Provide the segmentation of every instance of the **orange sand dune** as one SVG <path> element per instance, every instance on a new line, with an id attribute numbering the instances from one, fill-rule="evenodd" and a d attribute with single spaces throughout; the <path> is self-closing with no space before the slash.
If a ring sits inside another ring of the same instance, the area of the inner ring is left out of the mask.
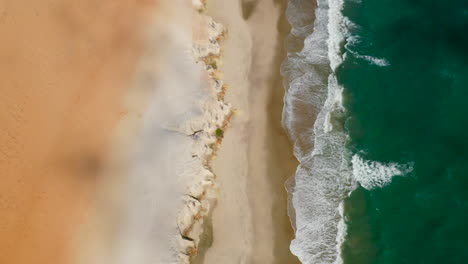
<path id="1" fill-rule="evenodd" d="M 106 151 L 112 131 L 122 113 L 121 99 L 131 80 L 142 45 L 142 38 L 138 30 L 144 22 L 144 15 L 153 1 L 119 0 L 0 0 L 0 207 L 0 263 L 19 264 L 64 264 L 70 261 L 67 255 L 76 232 L 93 205 L 97 177 L 106 158 Z"/>

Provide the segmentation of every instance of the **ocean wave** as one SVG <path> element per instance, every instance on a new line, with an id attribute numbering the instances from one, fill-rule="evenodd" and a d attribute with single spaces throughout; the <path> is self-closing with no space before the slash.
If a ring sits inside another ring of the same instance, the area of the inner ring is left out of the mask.
<path id="1" fill-rule="evenodd" d="M 372 64 L 375 65 L 382 67 L 390 66 L 390 63 L 384 58 L 378 58 L 370 56 L 364 55 L 366 56 L 360 56 Z"/>
<path id="2" fill-rule="evenodd" d="M 354 56 L 365 60 L 371 64 L 382 67 L 390 66 L 390 64 L 387 59 L 383 58 L 379 58 L 367 55 L 361 55 L 357 53 L 353 53 Z"/>
<path id="3" fill-rule="evenodd" d="M 344 16 L 342 24 L 344 25 L 342 32 L 345 38 L 346 43 L 344 46 L 346 51 L 344 56 L 348 53 L 352 54 L 356 58 L 362 59 L 373 65 L 381 67 L 385 67 L 390 66 L 390 62 L 385 58 L 381 58 L 373 56 L 368 55 L 364 55 L 356 51 L 355 50 L 356 46 L 360 44 L 365 43 L 371 46 L 373 45 L 371 41 L 361 37 L 360 35 L 355 33 L 360 31 L 361 27 L 353 22 L 348 18 Z"/>
<path id="4" fill-rule="evenodd" d="M 295 155 L 300 162 L 292 186 L 289 190 L 292 206 L 295 211 L 295 218 L 291 219 L 295 228 L 295 238 L 291 244 L 291 251 L 304 263 L 314 264 L 319 263 L 342 263 L 340 253 L 346 230 L 343 218 L 342 201 L 356 185 L 352 177 L 352 171 L 349 162 L 350 154 L 345 147 L 347 137 L 343 127 L 344 109 L 342 103 L 342 87 L 338 85 L 334 71 L 341 63 L 343 59 L 341 50 L 347 26 L 344 18 L 341 13 L 344 4 L 342 0 L 318 0 L 313 31 L 305 38 L 303 51 L 297 52 L 288 51 L 288 59 L 283 63 L 281 71 L 285 79 L 286 94 L 284 99 L 283 124 L 294 144 Z M 305 21 L 304 16 L 311 12 L 306 8 L 300 8 L 304 1 L 290 0 L 288 8 L 288 18 L 300 17 Z M 292 21 L 292 35 L 299 30 L 294 28 L 297 23 Z M 300 28 L 308 28 L 301 24 Z"/>
<path id="5" fill-rule="evenodd" d="M 364 159 L 357 154 L 352 156 L 353 176 L 365 189 L 370 190 L 383 187 L 390 183 L 393 177 L 400 175 L 400 176 L 405 175 L 409 173 L 413 170 L 413 163 L 401 164 L 396 163 L 392 162 L 390 163 L 386 163 L 375 161 L 368 160 Z"/>

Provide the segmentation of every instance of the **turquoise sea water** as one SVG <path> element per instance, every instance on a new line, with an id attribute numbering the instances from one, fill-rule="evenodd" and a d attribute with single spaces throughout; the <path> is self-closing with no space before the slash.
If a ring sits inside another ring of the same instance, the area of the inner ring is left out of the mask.
<path id="1" fill-rule="evenodd" d="M 366 0 L 358 1 L 346 0 L 342 14 L 352 23 L 347 23 L 349 32 L 344 49 L 345 59 L 337 70 L 338 82 L 344 87 L 344 105 L 346 109 L 345 127 L 349 137 L 347 147 L 355 158 L 353 162 L 353 172 L 361 184 L 346 201 L 344 213 L 347 232 L 342 248 L 342 254 L 345 264 L 367 264 L 432 263 L 443 264 L 468 263 L 468 0 Z"/>

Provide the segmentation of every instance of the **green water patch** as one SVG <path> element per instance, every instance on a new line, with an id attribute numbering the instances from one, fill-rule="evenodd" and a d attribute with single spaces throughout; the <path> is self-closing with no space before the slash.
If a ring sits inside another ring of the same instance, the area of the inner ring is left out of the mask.
<path id="1" fill-rule="evenodd" d="M 394 177 L 386 186 L 368 190 L 360 187 L 351 194 L 345 205 L 345 217 L 348 231 L 343 248 L 344 263 L 396 264 L 401 263 L 466 263 L 468 258 L 468 178 L 468 1 L 402 0 L 363 0 L 346 2 L 344 14 L 352 23 L 345 50 L 346 57 L 337 74 L 339 82 L 344 88 L 344 103 L 347 110 L 346 128 L 350 137 L 348 148 L 363 159 L 385 163 L 413 164 L 411 172 L 400 177 Z"/>

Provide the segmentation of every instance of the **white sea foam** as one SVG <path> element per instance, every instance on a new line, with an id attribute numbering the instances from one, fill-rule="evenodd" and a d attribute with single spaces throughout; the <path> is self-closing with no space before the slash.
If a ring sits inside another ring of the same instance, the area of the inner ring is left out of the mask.
<path id="1" fill-rule="evenodd" d="M 329 37 L 328 42 L 328 56 L 330 60 L 330 65 L 333 71 L 342 63 L 342 57 L 341 46 L 345 35 L 347 31 L 346 21 L 349 21 L 343 18 L 342 12 L 344 1 L 342 0 L 328 0 L 329 7 L 328 12 L 329 21 L 327 25 Z"/>
<path id="2" fill-rule="evenodd" d="M 344 219 L 344 201 L 340 203 L 339 210 L 340 216 L 341 218 L 338 224 L 338 233 L 336 239 L 337 244 L 336 248 L 337 252 L 341 252 L 341 245 L 344 243 L 347 232 L 347 228 Z M 342 264 L 343 260 L 341 254 L 338 254 L 335 264 Z"/>
<path id="3" fill-rule="evenodd" d="M 390 66 L 390 63 L 384 58 L 380 58 L 364 55 L 366 56 L 362 56 L 363 58 L 372 64 L 383 67 Z"/>
<path id="4" fill-rule="evenodd" d="M 367 55 L 362 55 L 358 53 L 354 52 L 352 52 L 355 57 L 360 58 L 365 60 L 371 64 L 382 67 L 390 66 L 390 64 L 387 59 L 383 58 L 379 58 Z"/>
<path id="5" fill-rule="evenodd" d="M 364 41 L 357 35 L 352 33 L 360 30 L 360 27 L 347 18 L 345 16 L 342 23 L 343 24 L 342 29 L 343 36 L 345 37 L 346 42 L 345 47 L 346 53 L 350 53 L 357 58 L 363 59 L 369 63 L 378 66 L 383 67 L 390 66 L 390 62 L 386 59 L 368 55 L 363 55 L 355 51 L 354 47 Z"/>
<path id="6" fill-rule="evenodd" d="M 345 37 L 346 43 L 345 45 L 346 53 L 350 53 L 357 58 L 363 59 L 369 63 L 378 66 L 382 67 L 391 66 L 388 60 L 384 58 L 380 58 L 373 56 L 367 55 L 363 55 L 355 51 L 354 47 L 359 44 L 363 41 L 359 36 L 352 34 L 352 32 L 359 30 L 359 26 L 350 21 L 348 18 L 344 18 L 344 29 L 343 33 Z"/>
<path id="7" fill-rule="evenodd" d="M 346 23 L 341 14 L 343 0 L 318 0 L 314 20 L 313 33 L 305 37 L 303 50 L 299 52 L 289 52 L 287 60 L 283 63 L 281 71 L 285 79 L 286 94 L 284 99 L 283 124 L 294 144 L 294 152 L 300 163 L 294 178 L 295 182 L 289 190 L 292 206 L 295 211 L 295 218 L 291 219 L 296 227 L 294 239 L 291 244 L 291 250 L 303 263 L 314 264 L 336 264 L 341 263 L 340 250 L 345 234 L 345 226 L 343 220 L 342 201 L 355 186 L 352 176 L 352 171 L 348 161 L 350 156 L 345 147 L 347 138 L 343 128 L 342 88 L 338 85 L 334 71 L 342 61 L 341 52 Z M 307 21 L 313 13 L 307 8 L 300 8 L 305 2 L 300 0 L 290 0 L 287 13 L 289 20 L 300 17 L 302 21 Z M 294 20 L 292 34 L 303 32 L 311 28 Z"/>
<path id="8" fill-rule="evenodd" d="M 385 163 L 376 161 L 366 160 L 361 157 L 357 154 L 352 156 L 353 176 L 361 185 L 361 186 L 369 190 L 376 188 L 383 187 L 391 182 L 392 178 L 399 175 L 402 176 L 409 173 L 413 170 L 413 164 L 411 163 L 406 164 L 390 163 Z"/>

